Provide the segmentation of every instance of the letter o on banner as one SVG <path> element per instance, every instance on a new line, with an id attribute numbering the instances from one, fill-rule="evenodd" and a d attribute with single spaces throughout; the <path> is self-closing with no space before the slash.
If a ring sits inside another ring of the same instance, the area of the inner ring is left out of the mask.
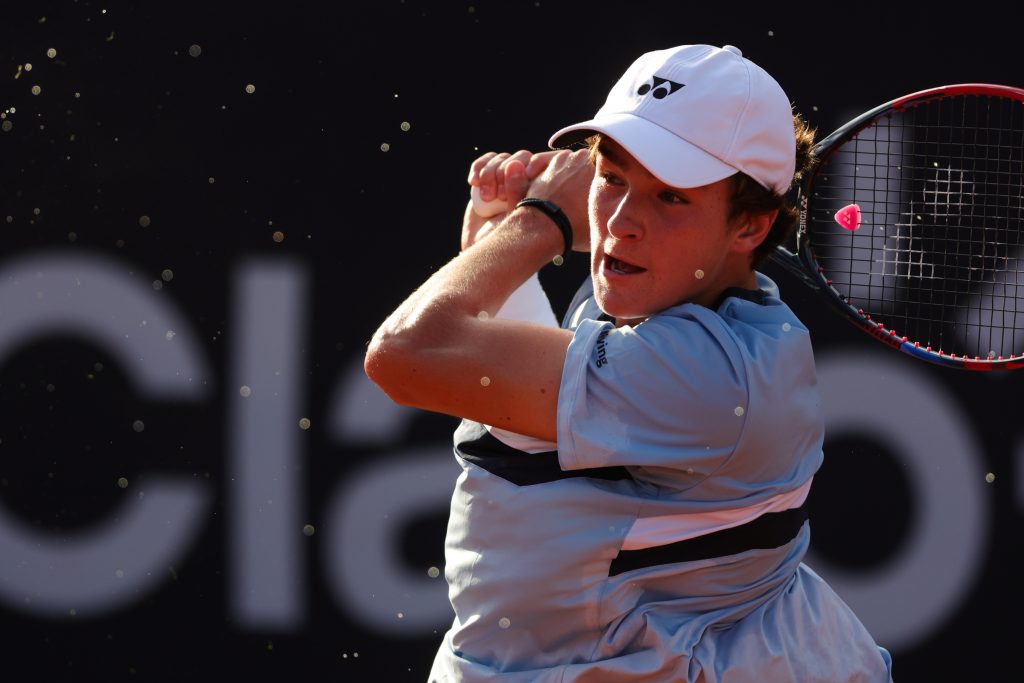
<path id="1" fill-rule="evenodd" d="M 844 351 L 819 354 L 817 365 L 826 422 L 826 435 L 842 432 L 868 433 L 890 445 L 901 456 L 914 492 L 915 508 L 906 543 L 884 564 L 870 571 L 848 571 L 814 555 L 813 546 L 806 561 L 852 607 L 879 644 L 891 650 L 909 649 L 945 625 L 970 591 L 986 553 L 991 512 L 984 490 L 984 462 L 971 424 L 944 386 L 917 364 L 895 354 L 869 354 Z M 826 449 L 825 468 L 831 456 Z"/>

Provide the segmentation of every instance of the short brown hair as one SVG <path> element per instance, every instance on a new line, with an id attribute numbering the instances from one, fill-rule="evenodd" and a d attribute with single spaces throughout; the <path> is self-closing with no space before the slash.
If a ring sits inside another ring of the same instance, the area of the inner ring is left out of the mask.
<path id="1" fill-rule="evenodd" d="M 737 218 L 744 214 L 758 214 L 778 210 L 778 214 L 768 234 L 752 255 L 752 268 L 756 268 L 776 247 L 786 241 L 796 227 L 798 219 L 798 211 L 788 196 L 779 194 L 762 186 L 746 174 L 738 173 L 732 176 L 733 192 L 729 216 L 730 220 Z M 811 169 L 816 161 L 813 152 L 815 141 L 815 130 L 811 128 L 798 112 L 794 117 L 794 129 L 796 141 L 796 170 L 790 188 L 796 187 Z"/>

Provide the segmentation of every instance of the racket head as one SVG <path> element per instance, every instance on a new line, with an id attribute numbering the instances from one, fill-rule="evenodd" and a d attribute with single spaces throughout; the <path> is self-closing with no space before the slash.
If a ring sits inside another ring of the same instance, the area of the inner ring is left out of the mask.
<path id="1" fill-rule="evenodd" d="M 939 365 L 975 370 L 1008 370 L 1024 366 L 1024 89 L 995 84 L 965 83 L 928 89 L 892 100 L 859 116 L 819 142 L 815 149 L 818 162 L 799 187 L 797 198 L 800 217 L 796 240 L 797 258 L 823 294 L 848 319 L 876 339 L 913 356 Z"/>

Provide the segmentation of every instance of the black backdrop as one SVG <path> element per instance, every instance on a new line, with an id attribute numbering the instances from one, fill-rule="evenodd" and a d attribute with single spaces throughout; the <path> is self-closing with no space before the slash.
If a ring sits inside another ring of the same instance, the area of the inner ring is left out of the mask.
<path id="1" fill-rule="evenodd" d="M 614 79 L 642 51 L 689 42 L 732 43 L 778 78 L 798 108 L 824 133 L 871 106 L 927 86 L 973 81 L 1023 85 L 1014 22 L 867 3 L 846 7 L 634 2 L 607 6 L 579 1 L 311 3 L 69 2 L 12 3 L 0 17 L 0 674 L 6 680 L 155 680 L 310 677 L 346 680 L 423 680 L 445 624 L 442 549 L 452 419 L 390 407 L 363 382 L 358 370 L 366 339 L 403 296 L 456 252 L 469 162 L 483 151 L 542 147 L 553 129 L 594 113 Z M 940 370 L 894 355 L 815 306 L 787 274 L 769 271 L 813 333 L 831 412 L 826 459 L 811 500 L 815 542 L 812 559 L 895 655 L 897 681 L 1015 680 L 1010 620 L 1020 600 L 1017 526 L 1024 497 L 1016 408 L 1019 378 Z M 541 275 L 559 314 L 588 266 L 579 256 Z"/>

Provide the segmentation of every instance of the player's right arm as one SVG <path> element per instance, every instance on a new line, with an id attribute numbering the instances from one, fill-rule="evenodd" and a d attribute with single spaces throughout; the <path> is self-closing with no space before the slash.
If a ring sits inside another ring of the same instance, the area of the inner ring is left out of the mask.
<path id="1" fill-rule="evenodd" d="M 495 314 L 513 291 L 565 248 L 561 233 L 549 217 L 530 206 L 512 210 L 484 239 L 478 239 L 414 291 L 384 322 L 369 343 L 364 366 L 368 375 L 396 402 L 413 407 L 462 417 L 543 439 L 556 440 L 557 401 L 565 355 L 573 334 L 569 331 L 527 322 L 496 319 Z M 546 172 L 529 188 L 561 206 L 573 223 L 577 246 L 587 247 L 586 198 L 594 171 L 585 151 L 554 153 Z M 505 178 L 508 196 L 523 197 L 529 185 L 523 164 L 511 164 Z"/>

